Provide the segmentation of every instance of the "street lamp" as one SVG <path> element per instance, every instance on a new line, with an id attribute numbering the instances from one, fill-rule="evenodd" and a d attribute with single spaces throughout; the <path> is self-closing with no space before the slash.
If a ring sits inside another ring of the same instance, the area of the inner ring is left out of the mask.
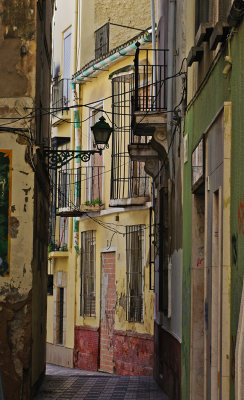
<path id="1" fill-rule="evenodd" d="M 105 122 L 104 116 L 100 117 L 98 122 L 94 124 L 91 128 L 94 136 L 95 144 L 97 146 L 97 150 L 57 150 L 48 148 L 44 150 L 44 155 L 48 157 L 48 169 L 55 169 L 60 168 L 67 163 L 73 159 L 78 158 L 83 162 L 87 162 L 90 160 L 90 156 L 98 152 L 101 155 L 103 149 L 106 147 L 108 148 L 108 143 L 112 130 L 113 130 L 107 122 Z M 103 148 L 99 148 L 98 145 L 104 145 Z"/>
<path id="2" fill-rule="evenodd" d="M 111 128 L 109 124 L 108 124 L 103 116 L 102 115 L 99 119 L 99 121 L 95 123 L 95 125 L 91 127 L 92 132 L 93 132 L 95 143 L 95 145 L 103 145 L 107 147 L 108 147 L 108 142 L 113 128 Z"/>

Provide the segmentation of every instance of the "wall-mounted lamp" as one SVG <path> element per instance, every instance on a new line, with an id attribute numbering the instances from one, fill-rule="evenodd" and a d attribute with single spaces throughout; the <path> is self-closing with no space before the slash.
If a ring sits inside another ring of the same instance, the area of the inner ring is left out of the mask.
<path id="1" fill-rule="evenodd" d="M 100 146 L 98 145 L 103 145 L 107 147 L 108 147 L 108 144 L 111 133 L 113 129 L 114 128 L 111 128 L 109 124 L 108 124 L 103 116 L 102 115 L 99 119 L 99 121 L 94 124 L 95 125 L 91 127 L 94 137 L 95 145 Z"/>

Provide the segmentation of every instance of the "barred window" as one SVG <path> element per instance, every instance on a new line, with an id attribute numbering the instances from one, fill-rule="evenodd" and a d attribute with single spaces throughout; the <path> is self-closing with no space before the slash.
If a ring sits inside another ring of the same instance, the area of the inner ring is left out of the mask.
<path id="1" fill-rule="evenodd" d="M 80 315 L 85 316 L 95 316 L 95 231 L 86 231 L 81 233 L 81 281 L 80 304 Z"/>
<path id="2" fill-rule="evenodd" d="M 144 272 L 144 237 L 145 225 L 136 225 L 132 226 L 126 226 L 126 262 L 127 284 L 127 320 L 133 322 L 142 322 L 143 318 L 143 294 Z"/>
<path id="3" fill-rule="evenodd" d="M 144 197 L 149 197 L 150 178 L 146 173 L 144 169 L 144 162 L 132 161 L 129 156 L 128 149 L 128 145 L 132 143 L 147 143 L 147 137 L 135 137 L 131 128 L 132 102 L 131 94 L 134 86 L 134 75 L 130 73 L 127 75 L 120 75 L 112 79 L 112 89 L 113 97 L 112 101 L 113 123 L 112 148 L 111 163 L 111 199 L 122 199 Z"/>

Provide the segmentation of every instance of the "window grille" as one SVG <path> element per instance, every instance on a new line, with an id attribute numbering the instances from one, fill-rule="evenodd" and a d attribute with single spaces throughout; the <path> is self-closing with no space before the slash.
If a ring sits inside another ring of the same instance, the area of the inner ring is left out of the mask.
<path id="1" fill-rule="evenodd" d="M 51 248 L 49 249 L 53 250 L 55 245 L 55 241 L 56 221 L 56 214 L 57 194 L 57 171 L 55 170 L 51 170 L 51 176 L 50 180 L 51 184 L 50 190 L 51 194 L 50 208 L 49 225 L 49 244 Z"/>
<path id="2" fill-rule="evenodd" d="M 133 226 L 126 226 L 126 262 L 127 284 L 127 320 L 131 322 L 142 322 L 143 318 L 143 296 L 144 262 L 144 235 L 145 225 L 137 225 Z"/>
<path id="3" fill-rule="evenodd" d="M 87 231 L 81 233 L 81 287 L 80 310 L 80 315 L 87 316 L 95 316 L 95 231 Z"/>
<path id="4" fill-rule="evenodd" d="M 128 145 L 132 143 L 146 143 L 149 139 L 146 137 L 135 137 L 132 132 L 131 127 L 132 103 L 132 92 L 134 84 L 134 75 L 132 72 L 131 74 L 118 76 L 112 80 L 112 90 L 113 102 L 112 106 L 113 114 L 112 156 L 111 177 L 111 199 L 122 199 L 140 197 L 145 197 L 149 196 L 149 185 L 150 179 L 144 170 L 144 162 L 130 161 L 128 150 Z"/>
<path id="5" fill-rule="evenodd" d="M 95 32 L 95 59 L 96 59 L 104 55 L 109 52 L 109 23 L 107 23 L 104 25 L 96 31 Z"/>
<path id="6" fill-rule="evenodd" d="M 64 169 L 60 171 L 59 170 L 57 188 L 58 200 L 57 204 L 58 212 L 65 212 L 65 210 L 74 210 L 77 208 L 79 209 L 86 202 L 92 202 L 97 201 L 98 204 L 101 204 L 103 200 L 103 184 L 104 166 L 91 165 L 91 166 L 80 167 L 75 169 Z"/>
<path id="7" fill-rule="evenodd" d="M 58 109 L 63 112 L 63 108 L 68 107 L 70 104 L 70 79 L 67 78 L 59 80 L 55 80 L 52 87 L 52 106 L 58 110 L 56 111 L 60 111 Z"/>

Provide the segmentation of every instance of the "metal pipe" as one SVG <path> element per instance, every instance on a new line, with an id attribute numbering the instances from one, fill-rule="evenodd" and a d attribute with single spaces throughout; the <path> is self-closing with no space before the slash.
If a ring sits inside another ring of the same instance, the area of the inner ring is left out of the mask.
<path id="1" fill-rule="evenodd" d="M 132 55 L 136 49 L 136 43 L 138 42 L 142 45 L 146 44 L 151 41 L 151 35 L 148 33 L 143 37 L 139 39 L 135 42 L 111 55 L 105 59 L 102 60 L 96 63 L 96 62 L 90 67 L 88 69 L 84 70 L 78 74 L 79 75 L 73 77 L 73 82 L 80 83 L 85 79 L 90 77 L 90 74 L 94 76 L 106 67 L 112 65 L 116 60 L 124 58 L 125 55 Z"/>
<path id="2" fill-rule="evenodd" d="M 81 150 L 81 127 L 79 114 L 79 110 L 77 107 L 77 101 L 76 84 L 72 83 L 73 105 L 74 105 L 73 112 L 74 110 L 75 130 L 75 150 L 77 151 Z M 74 222 L 74 247 L 77 253 L 78 255 L 79 253 L 79 235 L 78 228 L 79 224 L 75 217 Z M 79 182 L 76 181 L 74 187 L 74 203 L 76 207 L 80 196 L 79 189 L 80 191 L 80 186 Z M 75 176 L 77 176 L 78 169 L 80 168 L 81 158 L 79 157 L 75 159 Z"/>
<path id="3" fill-rule="evenodd" d="M 135 97 L 134 102 L 135 100 L 134 107 L 135 111 L 138 111 L 139 109 L 138 95 L 139 85 L 139 48 L 140 44 L 138 41 L 137 45 L 137 49 L 136 50 L 134 62 L 135 74 Z"/>
<path id="4" fill-rule="evenodd" d="M 73 106 L 75 106 L 73 110 L 75 123 L 73 129 L 72 136 L 74 139 L 72 144 L 75 145 L 75 150 L 81 150 L 81 129 L 79 113 L 79 109 L 76 107 L 78 102 L 77 101 L 76 85 L 72 82 L 72 90 Z M 77 63 L 77 42 L 78 32 L 77 34 L 78 26 L 78 4 L 79 0 L 76 0 L 75 7 L 75 12 L 74 35 L 74 39 L 73 72 L 76 73 Z M 73 235 L 74 247 L 78 255 L 79 253 L 79 222 L 74 217 L 73 226 Z M 80 186 L 79 182 L 75 182 L 74 189 L 74 203 L 77 207 L 77 200 L 79 196 L 78 190 L 80 190 Z M 81 159 L 76 157 L 75 162 L 75 176 L 77 176 L 78 169 L 80 168 Z"/>
<path id="5" fill-rule="evenodd" d="M 176 4 L 175 0 L 170 0 L 169 5 L 169 32 L 168 41 L 169 45 L 168 60 L 168 77 L 173 76 L 174 66 L 174 54 L 175 32 L 175 12 Z M 171 140 L 172 126 L 172 122 L 173 112 L 172 114 L 173 106 L 173 80 L 172 78 L 167 81 L 167 134 L 168 144 Z M 172 178 L 172 148 L 169 151 L 169 163 L 170 175 Z"/>

